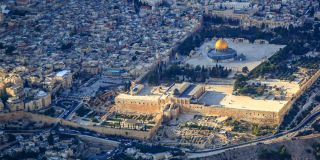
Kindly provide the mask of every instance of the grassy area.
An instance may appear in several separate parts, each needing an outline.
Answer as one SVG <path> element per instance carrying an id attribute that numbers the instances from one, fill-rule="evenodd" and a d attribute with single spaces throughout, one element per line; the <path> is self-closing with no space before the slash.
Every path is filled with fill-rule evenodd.
<path id="1" fill-rule="evenodd" d="M 86 116 L 88 117 L 86 118 L 93 118 L 98 115 L 97 114 L 96 112 L 92 112 Z"/>
<path id="2" fill-rule="evenodd" d="M 197 123 L 191 122 L 192 123 L 187 123 L 183 126 L 191 129 L 204 130 L 212 130 L 215 128 L 206 126 L 198 125 Z"/>
<path id="3" fill-rule="evenodd" d="M 250 133 L 253 135 L 258 136 L 262 136 L 271 133 L 275 132 L 276 128 L 275 126 L 261 125 L 247 122 L 243 121 L 239 121 L 231 119 L 228 119 L 224 124 L 225 126 L 229 126 L 233 127 L 232 131 L 235 132 L 246 133 Z"/>
<path id="4" fill-rule="evenodd" d="M 95 118 L 92 118 L 92 122 L 97 123 L 99 123 L 99 120 Z"/>
<path id="5" fill-rule="evenodd" d="M 240 95 L 248 95 L 261 96 L 263 95 L 266 87 L 265 85 L 258 86 L 248 85 L 247 86 L 243 86 L 245 87 L 239 89 L 238 91 Z"/>
<path id="6" fill-rule="evenodd" d="M 101 126 L 111 126 L 112 124 L 112 123 L 105 121 L 101 123 Z"/>
<path id="7" fill-rule="evenodd" d="M 76 111 L 76 115 L 80 117 L 82 117 L 89 113 L 91 110 L 83 106 L 82 106 Z"/>
<path id="8" fill-rule="evenodd" d="M 120 127 L 120 121 L 105 121 L 101 123 L 101 126 L 110 127 L 114 128 L 115 127 Z"/>
<path id="9" fill-rule="evenodd" d="M 110 159 L 112 160 L 135 160 L 135 159 L 128 156 L 123 153 L 116 155 L 115 156 Z"/>
<path id="10" fill-rule="evenodd" d="M 130 115 L 117 113 L 115 116 L 115 119 L 135 119 L 141 121 L 150 121 L 154 119 L 154 116 L 152 115 Z"/>
<path id="11" fill-rule="evenodd" d="M 106 120 L 111 121 L 118 122 L 122 122 L 122 119 L 116 118 L 109 118 Z"/>
<path id="12" fill-rule="evenodd" d="M 154 126 L 149 125 L 145 125 L 145 129 L 148 130 L 154 127 Z"/>
<path id="13" fill-rule="evenodd" d="M 286 148 L 284 147 L 286 146 L 281 146 L 277 151 L 271 150 L 262 150 L 260 154 L 259 152 L 259 160 L 267 160 L 271 159 L 278 160 L 289 160 L 291 159 L 291 155 L 288 153 Z"/>
<path id="14" fill-rule="evenodd" d="M 55 116 L 55 112 L 56 112 L 55 108 L 51 107 L 51 108 L 45 111 L 44 114 L 48 116 L 52 116 L 51 117 Z"/>
<path id="15" fill-rule="evenodd" d="M 320 95 L 316 95 L 318 96 L 315 96 L 315 100 L 319 103 L 320 103 Z"/>
<path id="16" fill-rule="evenodd" d="M 314 143 L 312 147 L 313 149 L 313 153 L 316 159 L 319 160 L 320 158 L 320 144 L 319 143 L 315 143 L 315 145 Z"/>

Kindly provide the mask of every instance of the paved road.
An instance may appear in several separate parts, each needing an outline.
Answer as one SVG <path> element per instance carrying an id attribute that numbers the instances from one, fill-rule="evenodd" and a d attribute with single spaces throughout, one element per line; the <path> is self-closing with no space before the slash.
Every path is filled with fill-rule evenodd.
<path id="1" fill-rule="evenodd" d="M 79 103 L 78 104 L 78 105 L 72 109 L 68 111 L 68 113 L 62 118 L 69 120 L 71 115 L 72 115 L 72 113 L 76 111 L 76 110 L 80 108 L 80 105 L 81 107 L 83 103 L 81 102 Z"/>
<path id="2" fill-rule="evenodd" d="M 112 140 L 105 138 L 102 137 L 104 136 L 99 136 L 88 133 L 84 133 L 79 131 L 71 130 L 67 130 L 69 131 L 60 131 L 60 133 L 66 134 L 70 135 L 79 136 L 90 138 L 101 141 L 108 143 L 113 143 L 117 145 L 120 145 L 120 142 Z"/>
<path id="3" fill-rule="evenodd" d="M 103 159 L 107 159 L 124 152 L 124 149 L 127 147 L 129 147 L 133 144 L 131 143 L 130 144 L 130 146 L 125 146 L 121 144 L 125 143 L 130 142 L 132 142 L 132 140 L 118 139 L 113 137 L 102 135 L 98 135 L 94 133 L 90 132 L 83 131 L 71 130 L 63 130 L 65 131 L 60 131 L 60 133 L 71 135 L 80 136 L 91 138 L 96 140 L 103 141 L 107 143 L 113 144 L 118 146 L 117 149 L 114 150 L 105 154 L 99 156 L 101 156 L 105 158 Z"/>
<path id="4" fill-rule="evenodd" d="M 57 118 L 61 118 L 66 119 L 71 118 L 68 116 L 73 115 L 71 114 L 75 111 L 83 104 L 82 101 L 80 101 L 72 99 L 73 100 L 67 99 L 61 99 L 59 100 L 55 103 L 66 110 L 62 113 L 62 114 L 57 117 Z M 68 101 L 72 103 L 72 105 L 73 106 L 69 107 L 64 106 L 62 102 L 65 102 L 63 101 Z"/>
<path id="5" fill-rule="evenodd" d="M 1 152 L 4 151 L 4 150 L 9 148 L 18 143 L 18 141 L 16 140 L 7 144 L 3 145 L 0 146 L 0 150 Z"/>
<path id="6" fill-rule="evenodd" d="M 320 111 L 318 111 L 308 116 L 298 125 L 294 128 L 283 132 L 277 133 L 273 135 L 265 137 L 262 137 L 252 141 L 248 142 L 240 143 L 241 144 L 232 145 L 215 149 L 199 151 L 190 152 L 186 152 L 190 154 L 188 157 L 189 158 L 196 158 L 205 157 L 223 152 L 230 149 L 234 149 L 248 146 L 252 145 L 256 145 L 264 141 L 273 139 L 278 138 L 287 134 L 295 132 L 301 129 L 307 125 L 311 122 L 315 121 L 320 115 Z"/>

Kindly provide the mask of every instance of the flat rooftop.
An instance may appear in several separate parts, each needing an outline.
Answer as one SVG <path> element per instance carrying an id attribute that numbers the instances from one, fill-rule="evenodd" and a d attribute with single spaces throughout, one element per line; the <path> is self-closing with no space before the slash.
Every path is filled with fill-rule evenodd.
<path id="1" fill-rule="evenodd" d="M 185 91 L 181 93 L 179 97 L 182 98 L 190 98 L 192 97 L 188 94 L 190 93 L 195 89 L 197 85 L 195 84 L 190 84 L 190 87 L 189 85 Z"/>
<path id="2" fill-rule="evenodd" d="M 289 100 L 281 100 L 255 99 L 248 96 L 244 96 L 232 95 L 233 90 L 233 86 L 231 85 L 206 85 L 206 88 L 207 92 L 200 98 L 199 102 L 205 104 L 209 106 L 222 107 L 228 108 L 243 109 L 260 111 L 279 112 L 284 106 L 288 101 Z M 296 88 L 300 85 L 296 84 Z M 285 82 L 288 83 L 289 85 L 289 82 Z M 284 81 L 283 84 L 285 83 Z M 295 84 L 290 84 L 293 85 Z"/>
<path id="3" fill-rule="evenodd" d="M 61 70 L 63 71 L 59 71 L 56 75 L 56 76 L 61 77 L 66 76 L 64 75 L 68 74 L 72 72 L 69 70 Z"/>

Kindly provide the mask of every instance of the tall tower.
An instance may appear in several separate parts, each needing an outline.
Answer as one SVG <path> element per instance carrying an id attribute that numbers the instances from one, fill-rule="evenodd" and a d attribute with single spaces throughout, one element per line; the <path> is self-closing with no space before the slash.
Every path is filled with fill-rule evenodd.
<path id="1" fill-rule="evenodd" d="M 209 13 L 208 7 L 209 3 L 208 0 L 205 0 L 205 14 L 208 15 Z"/>
<path id="2" fill-rule="evenodd" d="M 0 13 L 0 25 L 4 20 L 4 14 Z"/>

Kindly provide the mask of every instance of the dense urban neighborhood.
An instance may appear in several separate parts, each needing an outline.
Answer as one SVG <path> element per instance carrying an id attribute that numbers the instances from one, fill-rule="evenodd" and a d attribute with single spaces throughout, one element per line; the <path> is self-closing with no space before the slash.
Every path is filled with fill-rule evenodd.
<path id="1" fill-rule="evenodd" d="M 320 0 L 295 1 L 291 0 L 192 0 L 7 0 L 0 3 L 0 159 L 37 159 L 41 160 L 80 159 L 96 160 L 109 159 L 152 159 L 156 160 L 165 159 L 257 159 L 261 160 L 272 159 L 286 160 L 295 159 L 320 159 Z"/>

